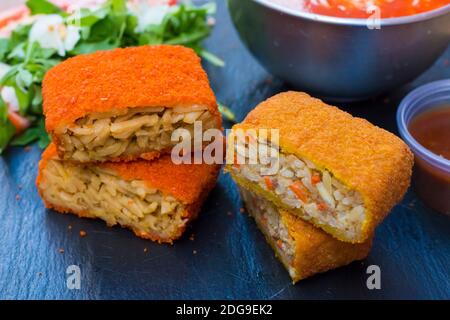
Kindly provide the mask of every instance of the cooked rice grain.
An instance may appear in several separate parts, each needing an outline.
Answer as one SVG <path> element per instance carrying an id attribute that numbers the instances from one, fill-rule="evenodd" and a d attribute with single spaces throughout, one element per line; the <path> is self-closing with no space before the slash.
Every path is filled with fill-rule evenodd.
<path id="1" fill-rule="evenodd" d="M 144 181 L 137 180 L 129 181 L 123 180 L 113 172 L 94 166 L 77 165 L 57 160 L 49 160 L 42 173 L 42 181 L 39 186 L 44 199 L 54 207 L 88 216 L 102 219 L 112 226 L 118 224 L 132 229 L 136 232 L 142 233 L 155 234 L 164 242 L 164 238 L 169 241 L 175 233 L 187 223 L 187 219 L 182 216 L 186 207 L 171 196 L 163 195 L 160 191 L 148 187 Z"/>
<path id="2" fill-rule="evenodd" d="M 171 135 L 174 130 L 181 128 L 188 129 L 193 137 L 194 121 L 202 121 L 202 130 L 207 130 L 216 126 L 215 119 L 203 106 L 190 106 L 192 107 L 158 108 L 134 108 L 105 113 L 92 114 L 76 121 L 75 125 L 63 127 L 60 131 L 56 132 L 59 141 L 58 150 L 63 159 L 81 162 L 98 161 L 104 161 L 110 159 L 129 159 L 136 158 L 143 153 L 163 151 L 172 147 L 178 142 L 171 142 Z"/>

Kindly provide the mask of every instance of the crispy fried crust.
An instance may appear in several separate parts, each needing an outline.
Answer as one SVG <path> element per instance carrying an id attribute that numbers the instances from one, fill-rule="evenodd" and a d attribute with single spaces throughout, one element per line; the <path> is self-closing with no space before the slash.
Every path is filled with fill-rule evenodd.
<path id="1" fill-rule="evenodd" d="M 276 210 L 280 216 L 280 220 L 286 226 L 290 238 L 292 238 L 295 246 L 295 251 L 292 262 L 279 253 L 280 249 L 275 239 L 270 236 L 267 232 L 267 228 L 263 225 L 261 219 L 255 219 L 259 227 L 262 231 L 267 241 L 271 246 L 279 259 L 289 271 L 290 275 L 294 283 L 318 273 L 325 272 L 343 266 L 347 265 L 354 261 L 365 259 L 369 253 L 372 245 L 372 237 L 361 244 L 353 244 L 346 242 L 341 242 L 330 235 L 297 217 L 282 209 L 276 208 L 272 203 L 271 206 Z M 250 191 L 251 200 L 259 201 L 257 195 Z M 245 205 L 252 216 L 257 213 L 252 213 L 252 209 L 250 205 Z"/>
<path id="2" fill-rule="evenodd" d="M 354 261 L 366 258 L 372 246 L 372 238 L 370 238 L 363 243 L 355 244 L 339 241 L 323 231 L 306 222 L 284 210 L 279 210 L 283 222 L 288 228 L 290 235 L 294 238 L 296 246 L 294 261 L 292 266 L 296 271 L 296 277 L 292 279 L 295 282 L 313 275 L 319 273 L 334 269 L 348 264 Z"/>
<path id="3" fill-rule="evenodd" d="M 46 130 L 51 133 L 57 128 L 74 123 L 78 119 L 95 112 L 106 112 L 111 110 L 138 107 L 166 107 L 200 105 L 206 106 L 211 114 L 216 117 L 219 129 L 221 125 L 221 120 L 214 94 L 210 88 L 208 78 L 201 65 L 200 60 L 193 50 L 180 46 L 158 45 L 160 46 L 145 46 L 96 52 L 92 54 L 80 55 L 62 62 L 47 72 L 43 82 L 44 113 L 46 117 Z"/>
<path id="4" fill-rule="evenodd" d="M 280 130 L 280 147 L 282 152 L 308 159 L 321 169 L 326 169 L 349 188 L 358 191 L 363 197 L 366 209 L 366 218 L 359 239 L 348 239 L 342 234 L 331 229 L 323 228 L 337 238 L 343 241 L 359 243 L 363 242 L 371 236 L 375 228 L 385 217 L 396 203 L 400 201 L 409 186 L 413 162 L 413 155 L 404 142 L 393 134 L 373 125 L 364 119 L 353 117 L 349 114 L 327 104 L 304 93 L 294 92 L 287 92 L 276 95 L 257 106 L 246 118 L 242 123 L 234 126 L 232 130 L 241 129 L 254 129 L 263 128 Z"/>
<path id="5" fill-rule="evenodd" d="M 182 216 L 190 221 L 197 217 L 202 205 L 209 193 L 215 185 L 220 168 L 220 165 L 208 165 L 204 164 L 198 165 L 174 165 L 169 156 L 165 156 L 156 160 L 150 162 L 144 161 L 140 161 L 124 163 L 106 163 L 98 164 L 98 166 L 102 166 L 114 171 L 125 180 L 143 180 L 152 188 L 156 188 L 166 195 L 171 195 L 187 207 Z M 39 164 L 39 170 L 36 182 L 38 189 L 46 207 L 50 208 L 62 213 L 73 213 L 79 217 L 96 218 L 88 212 L 74 212 L 66 208 L 55 206 L 44 198 L 39 186 L 43 178 L 42 173 L 46 165 L 48 160 L 57 158 L 56 148 L 53 143 L 43 152 L 41 160 Z M 173 234 L 166 238 L 161 238 L 159 235 L 140 231 L 135 229 L 132 231 L 139 237 L 162 243 L 171 243 L 182 235 L 187 225 L 186 224 L 176 230 Z"/>

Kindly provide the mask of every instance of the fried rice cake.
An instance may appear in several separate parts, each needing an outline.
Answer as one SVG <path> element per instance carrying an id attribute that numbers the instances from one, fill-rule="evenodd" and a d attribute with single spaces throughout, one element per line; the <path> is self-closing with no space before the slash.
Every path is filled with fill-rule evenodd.
<path id="1" fill-rule="evenodd" d="M 362 243 L 372 235 L 376 227 L 386 216 L 394 205 L 401 200 L 410 184 L 413 161 L 413 155 L 404 142 L 393 134 L 373 125 L 364 119 L 354 117 L 347 113 L 327 104 L 304 93 L 294 92 L 285 92 L 277 95 L 262 103 L 249 113 L 243 122 L 234 126 L 228 138 L 227 163 L 226 169 L 238 183 L 267 198 L 280 207 L 324 230 L 340 240 L 353 243 Z M 272 151 L 272 155 L 262 153 L 256 163 L 249 163 L 248 158 L 251 142 Z M 259 129 L 278 129 L 278 141 L 260 136 Z M 248 135 L 251 139 L 243 143 L 237 143 L 236 135 Z M 276 172 L 265 174 L 268 164 L 272 166 L 276 161 L 277 167 Z M 245 163 L 236 163 L 232 155 L 243 157 Z M 267 156 L 275 161 L 265 161 Z"/>
<path id="2" fill-rule="evenodd" d="M 280 260 L 288 271 L 294 283 L 318 273 L 326 272 L 326 271 L 350 264 L 351 262 L 365 259 L 369 253 L 372 245 L 372 238 L 361 244 L 353 244 L 339 241 L 330 235 L 284 210 L 276 208 L 273 203 L 244 188 L 240 188 L 241 195 L 244 201 L 248 212 L 255 220 L 259 228 L 262 232 Z"/>
<path id="3" fill-rule="evenodd" d="M 110 51 L 100 51 L 90 54 L 76 56 L 59 64 L 48 71 L 43 81 L 43 108 L 46 120 L 46 129 L 51 135 L 61 159 L 80 162 L 115 161 L 133 160 L 139 158 L 150 160 L 170 151 L 177 141 L 171 141 L 172 132 L 181 127 L 193 133 L 195 121 L 201 124 L 201 130 L 205 131 L 211 128 L 221 128 L 221 118 L 214 94 L 210 87 L 206 73 L 202 68 L 200 59 L 193 50 L 182 46 L 158 45 L 115 49 Z"/>
<path id="4" fill-rule="evenodd" d="M 162 243 L 171 243 L 182 235 L 188 223 L 196 217 L 205 199 L 214 186 L 220 169 L 220 165 L 194 164 L 186 164 L 176 165 L 172 163 L 170 156 L 166 155 L 152 161 L 138 160 L 130 162 L 108 162 L 93 164 L 85 164 L 62 160 L 58 157 L 55 144 L 51 144 L 45 151 L 39 164 L 39 172 L 36 183 L 40 194 L 47 208 L 50 208 L 62 213 L 74 213 L 80 217 L 99 218 L 105 221 L 110 226 L 118 224 L 132 230 L 137 236 Z"/>

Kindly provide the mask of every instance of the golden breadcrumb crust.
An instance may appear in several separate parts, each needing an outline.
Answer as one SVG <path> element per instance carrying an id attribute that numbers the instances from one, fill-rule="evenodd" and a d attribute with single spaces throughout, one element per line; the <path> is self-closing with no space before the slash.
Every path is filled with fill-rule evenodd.
<path id="1" fill-rule="evenodd" d="M 197 217 L 202 205 L 209 193 L 214 188 L 221 165 L 208 165 L 204 164 L 198 165 L 190 164 L 177 165 L 173 164 L 169 156 L 164 156 L 154 161 L 141 161 L 122 163 L 107 163 L 95 164 L 114 171 L 125 180 L 142 180 L 146 182 L 149 187 L 159 189 L 163 194 L 172 196 L 185 205 L 186 208 L 182 216 L 190 221 Z M 43 178 L 42 173 L 46 165 L 48 160 L 58 158 L 55 145 L 51 144 L 44 152 L 41 160 L 39 164 L 39 170 L 36 182 L 37 187 L 46 207 L 50 208 L 62 213 L 73 213 L 80 217 L 97 218 L 88 212 L 75 212 L 70 209 L 56 206 L 43 197 L 43 193 L 40 189 L 40 184 Z M 182 235 L 187 225 L 186 224 L 176 230 L 173 234 L 163 238 L 156 234 L 145 232 L 135 229 L 132 231 L 139 237 L 162 243 L 171 243 Z"/>
<path id="2" fill-rule="evenodd" d="M 263 233 L 267 241 L 274 251 L 278 259 L 282 262 L 286 269 L 294 269 L 295 274 L 290 274 L 294 284 L 299 281 L 320 273 L 335 269 L 349 264 L 355 261 L 366 259 L 372 247 L 372 238 L 362 243 L 355 244 L 339 241 L 330 235 L 284 210 L 279 209 L 279 213 L 283 222 L 286 226 L 290 236 L 294 239 L 295 247 L 294 257 L 291 263 L 286 259 L 280 255 L 277 241 L 264 232 Z M 258 227 L 264 231 L 264 226 L 260 225 L 260 221 L 256 220 Z"/>
<path id="3" fill-rule="evenodd" d="M 343 233 L 319 224 L 316 220 L 310 221 L 320 227 L 340 240 L 355 243 L 361 243 L 367 240 L 373 233 L 375 228 L 386 216 L 394 205 L 401 200 L 410 184 L 413 161 L 413 155 L 405 143 L 393 134 L 373 125 L 364 119 L 353 117 L 349 114 L 337 108 L 326 104 L 304 93 L 296 92 L 286 92 L 277 95 L 260 104 L 252 111 L 248 115 L 243 122 L 234 126 L 232 130 L 241 129 L 279 129 L 281 152 L 294 155 L 311 161 L 320 169 L 326 169 L 349 188 L 357 191 L 362 195 L 366 209 L 366 219 L 358 238 L 348 239 Z M 266 197 L 267 193 L 257 190 L 252 184 L 251 189 Z M 280 199 L 270 199 L 276 202 L 277 206 L 282 206 Z"/>
<path id="4" fill-rule="evenodd" d="M 372 238 L 370 238 L 363 243 L 355 244 L 339 241 L 330 235 L 284 210 L 279 210 L 283 223 L 287 226 L 290 235 L 294 240 L 296 246 L 294 260 L 292 266 L 296 271 L 296 277 L 292 280 L 296 282 L 311 276 L 317 273 L 321 273 L 330 270 L 346 265 L 354 261 L 365 259 L 369 253 L 372 245 Z"/>
<path id="5" fill-rule="evenodd" d="M 192 49 L 180 46 L 159 45 L 115 49 L 110 51 L 99 51 L 91 54 L 81 55 L 71 58 L 57 65 L 46 73 L 43 83 L 43 107 L 46 118 L 46 130 L 51 133 L 57 128 L 72 124 L 78 119 L 91 113 L 108 112 L 114 109 L 119 109 L 143 107 L 166 107 L 199 105 L 206 106 L 211 114 L 217 119 L 217 127 L 221 128 L 221 119 L 214 94 L 209 85 L 208 78 L 200 63 L 200 59 Z"/>
<path id="6" fill-rule="evenodd" d="M 295 273 L 289 272 L 294 284 L 298 281 L 309 277 L 315 274 L 325 272 L 349 264 L 354 261 L 365 259 L 369 253 L 373 242 L 373 237 L 360 244 L 354 244 L 340 241 L 318 228 L 285 210 L 273 207 L 273 209 L 278 211 L 282 223 L 287 229 L 289 237 L 291 238 L 295 249 L 292 261 L 280 252 L 280 248 L 276 239 L 271 236 L 267 231 L 267 227 L 263 225 L 263 220 L 255 218 L 256 223 L 263 233 L 267 241 L 271 246 L 279 259 L 288 270 L 294 269 Z M 248 190 L 255 202 L 259 202 L 257 194 L 252 191 L 245 186 L 239 184 L 241 188 Z M 248 207 L 248 211 L 252 216 L 252 211 L 259 209 Z"/>

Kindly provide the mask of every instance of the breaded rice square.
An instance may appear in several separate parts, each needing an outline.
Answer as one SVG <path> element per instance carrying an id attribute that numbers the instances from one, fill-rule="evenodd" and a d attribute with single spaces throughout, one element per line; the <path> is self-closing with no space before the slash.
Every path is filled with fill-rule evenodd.
<path id="1" fill-rule="evenodd" d="M 363 243 L 373 234 L 376 227 L 386 216 L 394 205 L 402 199 L 410 183 L 413 161 L 413 155 L 405 143 L 393 134 L 373 125 L 364 119 L 353 117 L 347 113 L 300 92 L 286 92 L 275 96 L 262 103 L 249 113 L 243 122 L 234 126 L 228 140 L 228 146 L 245 159 L 249 155 L 250 141 L 238 147 L 233 136 L 241 132 L 254 134 L 251 141 L 256 141 L 257 145 L 273 152 L 270 158 L 274 161 L 267 161 L 263 159 L 266 155 L 262 153 L 255 164 L 245 160 L 243 164 L 234 164 L 228 160 L 226 169 L 238 183 L 248 188 L 301 218 L 328 232 L 339 240 L 354 243 Z M 258 134 L 258 129 L 279 129 L 279 139 L 262 139 Z M 278 164 L 276 171 L 265 174 L 266 169 L 274 163 Z"/>
<path id="2" fill-rule="evenodd" d="M 81 162 L 133 160 L 139 158 L 152 159 L 170 151 L 177 142 L 171 141 L 171 134 L 180 127 L 193 133 L 195 120 L 202 123 L 202 131 L 212 128 L 221 128 L 221 118 L 215 97 L 210 87 L 207 76 L 202 68 L 200 59 L 192 49 L 180 46 L 159 45 L 115 49 L 110 51 L 101 51 L 90 54 L 73 57 L 59 64 L 47 72 L 43 82 L 43 107 L 46 120 L 46 129 L 51 134 L 61 159 Z"/>
<path id="3" fill-rule="evenodd" d="M 346 265 L 354 261 L 365 259 L 370 251 L 372 243 L 372 238 L 361 244 L 352 244 L 340 241 L 334 238 L 323 231 L 282 209 L 278 209 L 269 201 L 249 191 L 244 188 L 240 188 L 241 194 L 249 213 L 255 220 L 258 226 L 275 252 L 277 256 L 286 268 L 294 283 L 318 273 L 320 273 Z"/>
<path id="4" fill-rule="evenodd" d="M 55 144 L 51 144 L 43 154 L 39 166 L 39 172 L 36 183 L 40 194 L 47 208 L 50 208 L 62 213 L 74 213 L 80 217 L 99 218 L 105 221 L 110 227 L 117 224 L 132 230 L 137 236 L 162 243 L 171 243 L 182 235 L 188 223 L 196 217 L 205 199 L 214 186 L 220 169 L 220 165 L 194 164 L 187 164 L 175 165 L 167 155 L 153 161 L 140 160 L 129 162 L 109 162 L 94 164 L 82 164 L 62 160 L 57 156 Z"/>

